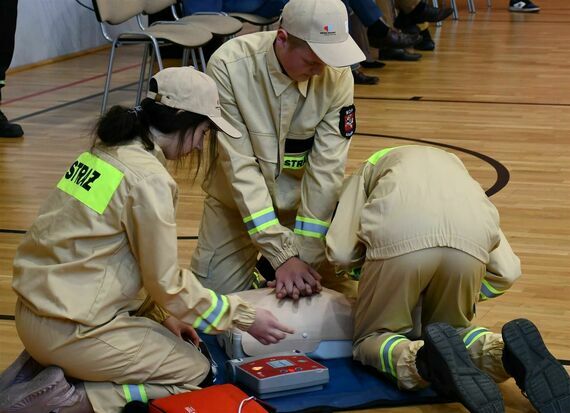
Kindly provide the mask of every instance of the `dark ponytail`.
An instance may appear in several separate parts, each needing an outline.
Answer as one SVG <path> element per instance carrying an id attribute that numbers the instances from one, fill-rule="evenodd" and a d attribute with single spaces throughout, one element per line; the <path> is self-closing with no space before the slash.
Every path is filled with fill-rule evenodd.
<path id="1" fill-rule="evenodd" d="M 154 149 L 154 144 L 150 136 L 149 127 L 149 123 L 146 116 L 144 107 L 149 103 L 145 101 L 150 99 L 145 99 L 141 105 L 132 109 L 117 105 L 112 107 L 107 113 L 100 117 L 95 127 L 95 142 L 98 138 L 105 146 L 117 146 L 128 143 L 138 138 L 142 141 L 146 149 L 150 150 Z"/>

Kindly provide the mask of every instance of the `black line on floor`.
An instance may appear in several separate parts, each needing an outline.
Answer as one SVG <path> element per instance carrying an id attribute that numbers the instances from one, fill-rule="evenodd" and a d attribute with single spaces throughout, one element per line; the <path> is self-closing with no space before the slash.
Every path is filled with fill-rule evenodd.
<path id="1" fill-rule="evenodd" d="M 26 234 L 27 232 L 28 231 L 24 230 L 4 229 L 0 229 L 0 233 L 17 234 Z M 178 236 L 177 239 L 180 240 L 197 240 L 199 236 L 195 235 L 192 235 L 194 236 Z"/>
<path id="2" fill-rule="evenodd" d="M 97 97 L 102 96 L 103 92 L 98 93 L 87 96 L 71 101 L 54 106 L 43 109 L 39 111 L 35 112 L 15 118 L 11 119 L 11 121 L 16 122 L 24 120 L 32 117 L 50 112 L 54 110 L 60 109 L 78 103 Z M 138 82 L 133 82 L 110 90 L 109 94 L 110 93 L 121 90 L 123 90 L 131 86 L 138 84 Z"/>
<path id="3" fill-rule="evenodd" d="M 495 182 L 485 193 L 490 197 L 498 192 L 508 184 L 510 178 L 510 174 L 507 168 L 498 161 L 488 156 L 472 150 L 448 144 L 408 137 L 381 134 L 361 133 L 356 134 L 360 136 L 379 137 L 403 140 L 417 142 L 451 149 L 469 154 L 478 158 L 491 165 L 495 170 L 497 174 L 497 178 Z"/>
<path id="4" fill-rule="evenodd" d="M 409 98 L 407 97 L 385 97 L 363 96 L 355 96 L 354 99 L 369 100 L 392 101 L 415 101 L 437 103 L 455 103 L 478 104 L 487 104 L 510 105 L 537 106 L 567 107 L 570 107 L 570 103 L 557 104 L 551 103 L 516 102 L 483 101 L 456 100 L 448 99 L 433 99 L 415 96 Z"/>
<path id="5" fill-rule="evenodd" d="M 562 365 L 569 366 L 570 366 L 570 360 L 559 359 L 559 361 Z"/>
<path id="6" fill-rule="evenodd" d="M 523 20 L 482 20 L 479 22 L 484 23 L 526 23 L 524 24 L 531 23 L 536 23 L 557 24 L 566 24 L 570 23 L 570 21 L 556 21 L 534 20 L 529 20 L 525 19 Z M 462 20 L 465 21 L 469 21 L 466 19 Z"/>

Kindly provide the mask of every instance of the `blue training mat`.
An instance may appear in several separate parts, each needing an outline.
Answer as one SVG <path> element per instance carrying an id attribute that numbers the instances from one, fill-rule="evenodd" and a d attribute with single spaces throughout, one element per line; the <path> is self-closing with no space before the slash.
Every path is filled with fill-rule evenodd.
<path id="1" fill-rule="evenodd" d="M 360 408 L 437 403 L 444 401 L 428 388 L 418 392 L 406 392 L 398 390 L 396 386 L 378 375 L 374 370 L 366 368 L 349 358 L 339 358 L 341 359 L 317 360 L 329 369 L 330 382 L 322 390 L 268 399 L 266 403 L 275 408 L 278 413 L 301 412 L 328 412 Z M 223 350 L 218 344 L 215 336 L 201 335 L 218 367 L 215 384 L 222 384 L 227 382 L 225 368 L 225 363 L 228 358 Z M 248 389 L 242 389 L 248 394 Z"/>

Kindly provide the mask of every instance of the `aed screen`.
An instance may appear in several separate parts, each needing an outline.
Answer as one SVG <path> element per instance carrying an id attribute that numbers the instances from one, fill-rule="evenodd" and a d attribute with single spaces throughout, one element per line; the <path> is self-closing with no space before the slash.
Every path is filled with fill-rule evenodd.
<path id="1" fill-rule="evenodd" d="M 267 363 L 270 366 L 274 368 L 278 368 L 285 367 L 293 366 L 293 363 L 292 363 L 287 360 L 275 360 Z"/>

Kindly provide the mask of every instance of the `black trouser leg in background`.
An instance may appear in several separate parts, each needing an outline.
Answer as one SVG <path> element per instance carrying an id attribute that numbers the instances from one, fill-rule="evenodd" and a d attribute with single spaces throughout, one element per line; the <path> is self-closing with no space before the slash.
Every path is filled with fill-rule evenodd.
<path id="1" fill-rule="evenodd" d="M 0 3 L 0 102 L 1 100 L 1 89 L 5 84 L 5 80 L 6 72 L 11 63 L 12 57 L 13 57 L 17 16 L 17 12 L 18 0 L 2 0 Z"/>

